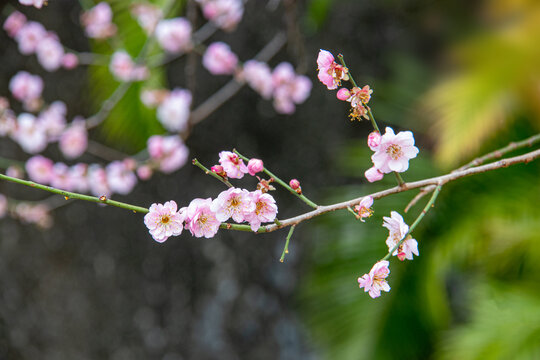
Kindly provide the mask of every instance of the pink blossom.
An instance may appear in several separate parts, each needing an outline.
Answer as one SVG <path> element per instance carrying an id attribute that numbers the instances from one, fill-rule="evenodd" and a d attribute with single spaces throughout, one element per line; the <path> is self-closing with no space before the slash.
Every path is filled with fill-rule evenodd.
<path id="1" fill-rule="evenodd" d="M 52 36 L 47 36 L 37 45 L 36 50 L 37 59 L 44 69 L 48 71 L 54 71 L 58 69 L 61 65 L 64 54 L 64 49 L 56 37 Z"/>
<path id="2" fill-rule="evenodd" d="M 20 113 L 17 119 L 17 129 L 13 135 L 14 141 L 15 139 L 26 153 L 38 153 L 44 150 L 47 145 L 47 139 L 45 131 L 43 127 L 36 119 L 34 115 L 27 113 Z"/>
<path id="3" fill-rule="evenodd" d="M 155 31 L 156 38 L 161 47 L 167 52 L 172 53 L 178 53 L 187 51 L 192 48 L 191 37 L 192 30 L 190 22 L 184 18 L 173 18 L 171 19 L 161 20 L 157 25 Z"/>
<path id="4" fill-rule="evenodd" d="M 244 8 L 242 0 L 196 0 L 201 4 L 203 13 L 206 19 L 211 21 L 220 28 L 227 31 L 233 31 L 242 18 Z"/>
<path id="5" fill-rule="evenodd" d="M 59 145 L 60 149 L 65 157 L 68 159 L 75 159 L 83 154 L 87 147 L 88 141 L 88 137 L 85 122 L 82 118 L 75 118 L 70 125 L 62 134 L 60 138 Z"/>
<path id="6" fill-rule="evenodd" d="M 25 167 L 27 173 L 29 178 L 33 181 L 42 184 L 49 184 L 51 180 L 52 176 L 53 166 L 54 165 L 53 161 L 47 158 L 40 155 L 36 155 L 27 160 Z"/>
<path id="7" fill-rule="evenodd" d="M 105 170 L 100 165 L 96 164 L 91 164 L 88 168 L 87 172 L 87 176 L 88 182 L 90 188 L 90 192 L 95 196 L 104 196 L 109 197 L 111 194 L 111 190 L 108 183 L 107 178 L 107 174 Z"/>
<path id="8" fill-rule="evenodd" d="M 169 238 L 167 237 L 181 235 L 183 228 L 183 224 L 186 215 L 184 210 L 177 211 L 177 205 L 175 201 L 171 200 L 163 204 L 159 204 L 155 203 L 150 206 L 149 211 L 144 218 L 144 222 L 154 240 L 161 243 Z"/>
<path id="9" fill-rule="evenodd" d="M 375 153 L 371 157 L 374 165 L 381 173 L 389 173 L 393 171 L 398 172 L 403 172 L 407 170 L 409 166 L 409 159 L 415 158 L 419 152 L 418 148 L 414 146 L 414 137 L 411 131 L 400 132 L 395 136 L 393 129 L 387 126 L 385 134 L 381 137 L 381 142 Z"/>
<path id="10" fill-rule="evenodd" d="M 190 112 L 190 108 L 192 100 L 192 95 L 188 90 L 175 88 L 170 94 L 159 106 L 157 110 L 157 116 L 159 120 L 168 131 L 183 131 L 187 128 Z"/>
<path id="11" fill-rule="evenodd" d="M 289 183 L 289 186 L 294 190 L 296 190 L 300 188 L 300 182 L 296 179 L 291 179 Z"/>
<path id="12" fill-rule="evenodd" d="M 6 175 L 10 177 L 21 179 L 23 179 L 24 174 L 22 169 L 17 165 L 10 165 L 6 170 Z"/>
<path id="13" fill-rule="evenodd" d="M 40 42 L 44 39 L 47 34 L 46 29 L 40 23 L 32 21 L 28 21 L 23 25 L 15 35 L 15 39 L 18 44 L 19 50 L 22 54 L 27 55 L 34 53 L 36 49 Z"/>
<path id="14" fill-rule="evenodd" d="M 79 60 L 77 56 L 75 54 L 71 53 L 68 53 L 64 54 L 61 60 L 61 64 L 63 68 L 70 70 L 74 68 L 79 64 Z"/>
<path id="15" fill-rule="evenodd" d="M 65 118 L 67 111 L 66 105 L 61 101 L 56 101 L 51 104 L 45 109 L 41 111 L 38 117 L 38 120 L 48 136 L 54 138 L 60 136 L 64 130 L 66 126 L 66 118 Z"/>
<path id="16" fill-rule="evenodd" d="M 408 233 L 409 227 L 404 221 L 402 217 L 399 213 L 392 211 L 391 213 L 391 217 L 383 217 L 383 227 L 386 227 L 389 231 L 389 235 L 386 241 L 389 251 L 393 249 Z M 395 257 L 399 253 L 404 253 L 404 258 L 411 260 L 413 259 L 413 254 L 417 256 L 419 255 L 417 241 L 408 235 L 406 240 L 391 254 Z"/>
<path id="17" fill-rule="evenodd" d="M 0 194 L 0 218 L 2 218 L 6 215 L 8 208 L 8 202 L 6 197 L 2 194 Z"/>
<path id="18" fill-rule="evenodd" d="M 361 220 L 362 222 L 366 221 L 363 219 L 369 217 L 373 214 L 373 209 L 372 211 L 371 207 L 373 204 L 373 199 L 371 196 L 367 196 L 362 199 L 359 205 L 356 205 L 354 209 L 358 216 Z"/>
<path id="19" fill-rule="evenodd" d="M 135 16 L 139 24 L 144 30 L 148 35 L 152 34 L 163 15 L 161 9 L 158 7 L 153 5 L 140 3 L 132 5 L 131 10 L 132 15 Z"/>
<path id="20" fill-rule="evenodd" d="M 364 289 L 365 292 L 369 292 L 369 295 L 373 298 L 379 297 L 381 295 L 381 291 L 390 292 L 390 287 L 385 279 L 387 278 L 390 272 L 389 267 L 389 262 L 385 260 L 376 263 L 372 268 L 368 274 L 364 274 L 362 277 L 358 278 L 359 287 Z"/>
<path id="21" fill-rule="evenodd" d="M 104 39 L 114 35 L 116 32 L 116 26 L 112 22 L 113 13 L 108 3 L 104 2 L 101 2 L 81 15 L 81 22 L 85 28 L 85 32 L 89 38 Z"/>
<path id="22" fill-rule="evenodd" d="M 198 198 L 193 200 L 192 200 L 187 208 L 186 214 L 185 227 L 190 231 L 193 236 L 209 238 L 213 237 L 219 229 L 221 222 L 217 220 L 216 215 L 210 208 L 212 204 L 212 198 L 202 199 Z"/>
<path id="23" fill-rule="evenodd" d="M 172 173 L 184 165 L 188 158 L 189 151 L 179 136 L 169 136 L 165 137 L 156 135 L 149 138 L 147 144 L 148 151 L 152 160 L 156 162 L 160 170 L 165 173 Z"/>
<path id="24" fill-rule="evenodd" d="M 216 174 L 224 178 L 228 177 L 227 176 L 226 172 L 225 172 L 223 167 L 220 165 L 215 165 L 211 167 L 211 171 Z"/>
<path id="25" fill-rule="evenodd" d="M 122 50 L 115 52 L 112 56 L 110 65 L 110 69 L 111 73 L 115 76 L 117 80 L 125 82 L 132 81 L 137 81 L 144 80 L 148 76 L 148 72 L 145 66 L 140 65 L 136 65 L 128 53 Z"/>
<path id="26" fill-rule="evenodd" d="M 50 182 L 51 186 L 65 190 L 70 191 L 74 189 L 74 185 L 72 182 L 72 178 L 70 173 L 70 169 L 65 163 L 59 162 L 54 164 L 52 170 L 52 174 Z"/>
<path id="27" fill-rule="evenodd" d="M 368 139 L 367 141 L 368 145 L 372 151 L 377 151 L 379 145 L 380 145 L 382 137 L 378 131 L 373 131 L 368 135 Z"/>
<path id="28" fill-rule="evenodd" d="M 252 202 L 255 206 L 253 210 L 245 214 L 245 220 L 250 224 L 252 231 L 256 232 L 260 228 L 261 223 L 266 222 L 271 222 L 275 220 L 278 210 L 276 205 L 275 200 L 270 194 L 261 192 L 260 190 L 256 190 L 256 191 L 249 193 Z"/>
<path id="29" fill-rule="evenodd" d="M 364 174 L 367 180 L 372 183 L 380 180 L 384 177 L 384 174 L 379 171 L 376 167 L 372 167 L 366 171 L 365 174 Z"/>
<path id="30" fill-rule="evenodd" d="M 25 16 L 26 15 L 24 15 L 18 11 L 15 11 L 10 14 L 6 20 L 3 25 L 3 29 L 7 32 L 10 37 L 15 37 L 19 30 L 23 27 L 27 20 Z"/>
<path id="31" fill-rule="evenodd" d="M 244 221 L 244 215 L 255 211 L 255 205 L 246 189 L 230 188 L 228 190 L 221 192 L 218 196 L 212 203 L 209 209 L 214 212 L 217 220 L 221 222 L 227 221 L 231 216 L 235 222 L 240 223 Z"/>
<path id="32" fill-rule="evenodd" d="M 16 205 L 14 210 L 14 214 L 24 223 L 32 223 L 37 225 L 42 228 L 49 228 L 52 224 L 52 219 L 50 215 L 48 206 L 42 203 L 35 205 L 25 202 L 21 202 Z"/>
<path id="33" fill-rule="evenodd" d="M 235 70 L 238 63 L 238 57 L 233 53 L 228 45 L 222 42 L 214 42 L 208 46 L 203 56 L 202 61 L 204 67 L 212 74 L 216 75 L 220 75 L 233 74 Z"/>
<path id="34" fill-rule="evenodd" d="M 229 178 L 235 178 L 239 179 L 243 177 L 249 171 L 247 167 L 244 163 L 242 159 L 240 159 L 238 155 L 234 153 L 226 151 L 219 152 L 219 162 L 223 167 L 224 170 Z"/>
<path id="35" fill-rule="evenodd" d="M 254 60 L 250 60 L 245 62 L 243 67 L 242 74 L 243 77 L 250 87 L 260 94 L 263 98 L 268 99 L 272 96 L 273 90 L 272 75 L 271 71 L 269 67 L 266 63 Z"/>
<path id="36" fill-rule="evenodd" d="M 19 0 L 19 3 L 23 5 L 29 6 L 33 6 L 39 9 L 44 5 L 42 4 L 46 4 L 47 0 Z"/>
<path id="37" fill-rule="evenodd" d="M 264 166 L 262 160 L 253 158 L 251 159 L 250 159 L 247 166 L 249 174 L 252 176 L 256 175 L 255 174 L 264 170 Z"/>
<path id="38" fill-rule="evenodd" d="M 318 75 L 319 80 L 330 90 L 336 89 L 340 84 L 342 80 L 349 80 L 348 69 L 342 66 L 337 64 L 333 56 L 330 52 L 321 49 L 318 55 L 317 62 L 319 72 Z"/>
<path id="39" fill-rule="evenodd" d="M 279 113 L 286 114 L 290 114 L 294 112 L 295 108 L 295 104 L 299 104 L 306 100 L 310 93 L 312 87 L 311 82 L 306 76 L 297 76 L 291 63 L 281 62 L 274 70 L 272 74 L 272 79 L 274 91 L 274 107 Z"/>
<path id="40" fill-rule="evenodd" d="M 137 178 L 130 167 L 128 167 L 126 161 L 114 161 L 107 165 L 106 169 L 107 177 L 107 182 L 112 192 L 118 193 L 122 195 L 126 195 L 132 191 L 135 186 L 137 182 Z"/>
<path id="41" fill-rule="evenodd" d="M 342 88 L 340 89 L 339 89 L 336 95 L 339 100 L 346 101 L 350 98 L 351 94 L 349 90 L 346 88 Z"/>
<path id="42" fill-rule="evenodd" d="M 43 90 L 43 80 L 37 75 L 32 75 L 25 71 L 19 71 L 16 75 L 12 77 L 9 84 L 9 88 L 14 98 L 20 101 L 25 103 L 32 100 L 40 98 Z"/>

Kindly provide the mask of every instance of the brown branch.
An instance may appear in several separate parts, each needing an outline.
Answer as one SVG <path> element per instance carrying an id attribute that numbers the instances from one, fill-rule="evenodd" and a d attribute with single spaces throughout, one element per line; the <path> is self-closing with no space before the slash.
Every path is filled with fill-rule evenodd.
<path id="1" fill-rule="evenodd" d="M 540 149 L 522 155 L 497 161 L 493 163 L 467 169 L 457 171 L 444 175 L 414 182 L 406 183 L 401 186 L 398 186 L 346 201 L 326 206 L 320 206 L 315 210 L 284 220 L 280 220 L 281 225 L 273 224 L 265 226 L 263 232 L 271 232 L 286 227 L 298 224 L 309 219 L 322 215 L 326 213 L 342 209 L 359 204 L 363 198 L 370 196 L 374 199 L 379 199 L 391 195 L 414 189 L 425 187 L 429 185 L 437 186 L 445 184 L 467 176 L 478 174 L 510 166 L 521 163 L 528 163 L 540 157 Z"/>
<path id="2" fill-rule="evenodd" d="M 521 141 L 516 142 L 512 142 L 506 146 L 484 155 L 480 157 L 475 159 L 468 163 L 452 171 L 455 172 L 471 168 L 472 167 L 480 165 L 487 161 L 499 158 L 508 153 L 515 150 L 526 147 L 531 147 L 536 143 L 540 142 L 540 134 L 537 134 Z M 436 188 L 433 184 L 422 189 L 409 203 L 406 207 L 404 211 L 406 212 L 420 200 L 424 196 L 430 193 Z"/>

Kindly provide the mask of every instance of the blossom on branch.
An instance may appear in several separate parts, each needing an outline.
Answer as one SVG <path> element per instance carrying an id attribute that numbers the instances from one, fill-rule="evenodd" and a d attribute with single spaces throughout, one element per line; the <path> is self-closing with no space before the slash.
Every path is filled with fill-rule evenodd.
<path id="1" fill-rule="evenodd" d="M 190 108 L 192 100 L 192 95 L 188 90 L 176 88 L 160 103 L 157 109 L 157 118 L 168 131 L 183 131 L 187 129 L 190 112 Z"/>
<path id="2" fill-rule="evenodd" d="M 272 95 L 274 89 L 272 79 L 272 73 L 270 67 L 266 63 L 254 60 L 249 60 L 244 63 L 242 71 L 242 75 L 243 79 L 247 82 L 250 87 L 258 93 L 265 99 L 270 99 Z"/>
<path id="3" fill-rule="evenodd" d="M 242 17 L 244 8 L 242 0 L 196 0 L 201 6 L 204 17 L 212 22 L 221 29 L 228 31 L 234 30 Z"/>
<path id="4" fill-rule="evenodd" d="M 156 39 L 161 47 L 167 52 L 172 53 L 179 53 L 184 52 L 190 49 L 192 45 L 191 40 L 192 29 L 189 21 L 184 18 L 174 18 L 170 19 L 162 20 L 157 24 L 155 31 Z"/>
<path id="5" fill-rule="evenodd" d="M 414 146 L 415 141 L 412 132 L 408 131 L 400 132 L 396 135 L 391 127 L 386 127 L 386 132 L 382 137 L 379 144 L 371 158 L 376 169 L 385 174 L 392 172 L 403 172 L 407 170 L 409 166 L 409 159 L 415 158 L 419 152 L 418 148 Z"/>
<path id="6" fill-rule="evenodd" d="M 385 260 L 376 263 L 372 268 L 368 274 L 364 274 L 363 276 L 358 278 L 359 287 L 364 289 L 365 292 L 369 292 L 369 295 L 373 298 L 379 297 L 381 295 L 381 291 L 390 292 L 390 287 L 386 280 L 390 272 L 389 267 L 389 262 Z"/>
<path id="7" fill-rule="evenodd" d="M 349 80 L 348 69 L 345 67 L 336 63 L 333 55 L 329 52 L 321 49 L 318 55 L 317 62 L 319 72 L 318 75 L 319 80 L 330 90 L 336 89 L 341 83 L 341 80 Z"/>
<path id="8" fill-rule="evenodd" d="M 383 217 L 383 227 L 386 227 L 390 231 L 386 241 L 389 251 L 393 249 L 408 233 L 409 227 L 404 221 L 401 215 L 395 211 L 391 211 L 391 217 Z M 409 235 L 405 241 L 392 253 L 393 256 L 397 256 L 401 260 L 407 259 L 412 261 L 413 255 L 419 256 L 417 241 Z"/>
<path id="9" fill-rule="evenodd" d="M 223 168 L 229 178 L 234 178 L 238 179 L 242 178 L 245 174 L 249 172 L 248 168 L 244 163 L 242 159 L 236 154 L 232 152 L 227 151 L 223 151 L 219 153 L 219 162 Z"/>
<path id="10" fill-rule="evenodd" d="M 85 28 L 86 35 L 91 38 L 100 39 L 104 39 L 113 36 L 116 32 L 117 28 L 112 22 L 113 13 L 108 3 L 104 2 L 101 2 L 81 15 L 81 22 Z"/>
<path id="11" fill-rule="evenodd" d="M 191 201 L 186 211 L 185 228 L 189 230 L 193 236 L 209 238 L 213 237 L 219 229 L 221 222 L 216 218 L 216 214 L 211 210 L 212 200 L 211 198 L 203 199 L 198 198 Z"/>
<path id="12" fill-rule="evenodd" d="M 161 243 L 168 239 L 171 236 L 181 235 L 183 228 L 183 223 L 186 217 L 185 210 L 177 211 L 177 205 L 175 201 L 171 200 L 163 204 L 157 204 L 159 203 L 152 204 L 144 218 L 144 222 L 154 240 Z"/>
<path id="13" fill-rule="evenodd" d="M 357 214 L 357 218 L 360 218 L 362 222 L 365 222 L 364 218 L 370 217 L 373 213 L 373 209 L 372 211 L 371 207 L 373 204 L 373 199 L 371 196 L 367 196 L 362 199 L 359 205 L 356 205 L 354 209 Z"/>
<path id="14" fill-rule="evenodd" d="M 259 228 L 263 222 L 271 222 L 275 220 L 278 211 L 277 207 L 275 203 L 275 199 L 268 193 L 264 193 L 260 190 L 256 190 L 256 191 L 249 193 L 252 202 L 254 203 L 255 207 L 252 211 L 245 214 L 245 219 L 250 225 L 252 231 L 256 232 Z"/>
<path id="15" fill-rule="evenodd" d="M 189 151 L 180 137 L 176 135 L 170 136 L 164 136 L 154 135 L 149 138 L 147 142 L 147 148 L 152 162 L 156 162 L 156 166 L 161 171 L 168 174 L 177 170 L 187 162 Z"/>
<path id="16" fill-rule="evenodd" d="M 245 215 L 255 211 L 255 204 L 250 196 L 248 191 L 244 189 L 234 188 L 229 188 L 229 189 L 220 193 L 217 198 L 213 200 L 210 209 L 214 212 L 217 219 L 221 222 L 227 221 L 231 216 L 235 222 L 240 223 L 245 220 Z"/>
<path id="17" fill-rule="evenodd" d="M 233 53 L 228 45 L 222 42 L 214 42 L 208 46 L 203 56 L 202 61 L 203 65 L 211 74 L 216 75 L 226 75 L 234 73 L 238 63 L 238 57 Z"/>
<path id="18" fill-rule="evenodd" d="M 264 170 L 263 160 L 253 158 L 251 159 L 250 159 L 247 166 L 249 174 L 252 176 L 255 176 L 255 174 Z"/>

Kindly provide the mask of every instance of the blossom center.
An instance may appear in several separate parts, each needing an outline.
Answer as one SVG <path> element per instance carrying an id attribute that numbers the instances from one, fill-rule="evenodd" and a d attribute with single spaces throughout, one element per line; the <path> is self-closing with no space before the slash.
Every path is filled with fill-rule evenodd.
<path id="1" fill-rule="evenodd" d="M 161 223 L 164 224 L 165 224 L 169 223 L 170 219 L 171 218 L 167 215 L 162 215 L 160 221 L 161 219 Z"/>
<path id="2" fill-rule="evenodd" d="M 394 160 L 396 160 L 403 156 L 402 147 L 396 144 L 391 144 L 393 145 L 388 146 L 386 150 L 386 153 Z"/>

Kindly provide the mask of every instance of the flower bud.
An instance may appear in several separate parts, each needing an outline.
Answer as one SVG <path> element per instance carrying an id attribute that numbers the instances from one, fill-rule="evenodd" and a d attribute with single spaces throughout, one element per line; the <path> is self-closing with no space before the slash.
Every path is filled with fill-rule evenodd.
<path id="1" fill-rule="evenodd" d="M 342 89 L 339 89 L 336 95 L 339 100 L 346 101 L 351 95 L 350 91 L 349 90 L 345 88 L 340 88 Z"/>
<path id="2" fill-rule="evenodd" d="M 143 165 L 137 168 L 137 173 L 138 177 L 142 180 L 149 180 L 152 175 L 153 171 L 151 167 L 147 165 Z"/>
<path id="3" fill-rule="evenodd" d="M 64 68 L 69 70 L 74 68 L 79 64 L 79 60 L 78 58 L 75 54 L 71 53 L 68 53 L 64 54 L 61 60 L 61 63 Z"/>
<path id="4" fill-rule="evenodd" d="M 223 166 L 219 165 L 215 165 L 211 167 L 211 171 L 220 176 L 224 178 L 228 177 L 227 176 L 226 172 L 224 170 Z"/>
<path id="5" fill-rule="evenodd" d="M 397 255 L 397 256 L 400 261 L 404 261 L 406 258 L 406 253 L 402 251 L 403 252 L 399 252 Z"/>
<path id="6" fill-rule="evenodd" d="M 296 179 L 292 179 L 291 181 L 290 179 L 289 185 L 292 189 L 296 191 L 296 193 L 300 195 L 302 194 L 302 190 L 300 184 L 300 182 Z"/>
<path id="7" fill-rule="evenodd" d="M 366 178 L 369 182 L 373 182 L 381 180 L 383 178 L 384 174 L 374 167 L 372 167 L 365 172 L 365 176 Z"/>
<path id="8" fill-rule="evenodd" d="M 369 134 L 368 139 L 367 141 L 368 145 L 372 151 L 376 151 L 381 142 L 382 137 L 378 131 L 374 131 Z"/>
<path id="9" fill-rule="evenodd" d="M 264 168 L 262 160 L 253 158 L 254 159 L 250 159 L 247 166 L 249 174 L 252 176 L 253 176 L 257 173 L 263 171 Z"/>

